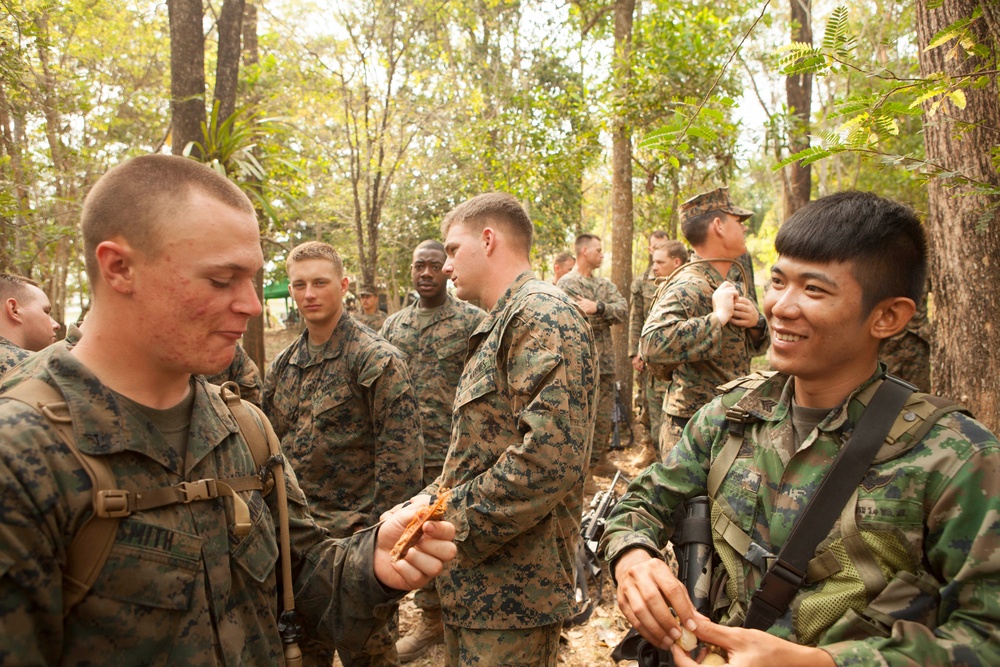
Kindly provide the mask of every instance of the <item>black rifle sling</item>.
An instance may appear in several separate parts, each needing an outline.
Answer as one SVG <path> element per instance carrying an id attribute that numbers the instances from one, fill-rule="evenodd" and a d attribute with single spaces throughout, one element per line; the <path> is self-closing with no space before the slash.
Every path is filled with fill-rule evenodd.
<path id="1" fill-rule="evenodd" d="M 776 560 L 766 573 L 751 600 L 743 627 L 762 630 L 767 630 L 783 615 L 805 580 L 807 565 L 820 541 L 827 536 L 836 519 L 857 488 L 886 438 L 901 409 L 914 390 L 910 385 L 887 375 L 871 400 L 849 439 L 841 449 L 813 496 L 795 522 L 787 539 Z"/>

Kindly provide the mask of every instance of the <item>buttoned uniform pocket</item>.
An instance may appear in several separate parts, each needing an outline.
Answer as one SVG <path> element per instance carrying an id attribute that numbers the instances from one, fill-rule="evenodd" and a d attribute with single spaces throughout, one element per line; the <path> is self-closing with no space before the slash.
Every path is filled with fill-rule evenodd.
<path id="1" fill-rule="evenodd" d="M 350 385 L 343 384 L 321 394 L 313 399 L 313 420 L 315 425 L 314 430 L 320 434 L 327 428 L 343 429 L 348 424 L 355 419 L 355 408 L 352 391 Z"/>
<path id="2" fill-rule="evenodd" d="M 490 372 L 475 378 L 468 382 L 460 383 L 455 399 L 454 408 L 456 412 L 465 405 L 485 396 L 497 389 L 495 375 L 494 373 Z"/>
<path id="3" fill-rule="evenodd" d="M 263 503 L 263 497 L 259 491 L 252 491 L 247 502 L 251 509 L 251 516 L 256 518 L 249 534 L 238 541 L 230 531 L 231 558 L 256 582 L 264 582 L 275 569 L 279 554 L 274 521 L 269 511 Z"/>

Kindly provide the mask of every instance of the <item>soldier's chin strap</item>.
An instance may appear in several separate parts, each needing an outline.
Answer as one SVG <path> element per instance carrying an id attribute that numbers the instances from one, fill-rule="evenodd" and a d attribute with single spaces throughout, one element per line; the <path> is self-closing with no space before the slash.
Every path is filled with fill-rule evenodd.
<path id="1" fill-rule="evenodd" d="M 898 414 L 915 388 L 899 379 L 886 375 L 854 429 L 850 438 L 842 447 L 820 484 L 795 522 L 785 543 L 774 562 L 764 575 L 750 602 L 743 628 L 766 630 L 783 615 L 805 580 L 808 563 L 815 553 L 816 546 L 829 532 L 844 506 L 857 489 L 893 425 Z"/>

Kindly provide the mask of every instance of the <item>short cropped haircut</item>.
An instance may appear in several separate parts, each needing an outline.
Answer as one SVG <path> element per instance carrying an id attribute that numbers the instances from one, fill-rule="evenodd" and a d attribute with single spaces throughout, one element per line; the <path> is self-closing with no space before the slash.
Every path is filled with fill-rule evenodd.
<path id="1" fill-rule="evenodd" d="M 525 255 L 529 255 L 533 240 L 534 228 L 529 216 L 516 198 L 508 193 L 494 192 L 478 195 L 460 204 L 445 216 L 441 226 L 442 236 L 446 237 L 449 230 L 455 223 L 481 231 L 491 223 L 509 233 Z"/>
<path id="2" fill-rule="evenodd" d="M 587 246 L 592 240 L 600 241 L 600 237 L 594 234 L 588 233 L 582 233 L 577 236 L 574 245 L 575 253 L 579 256 L 583 248 Z"/>
<path id="3" fill-rule="evenodd" d="M 575 257 L 568 252 L 561 252 L 555 256 L 554 261 L 554 265 L 559 265 L 568 262 L 575 262 Z"/>
<path id="4" fill-rule="evenodd" d="M 663 230 L 654 230 L 648 235 L 648 241 L 652 244 L 654 240 L 659 241 L 663 241 L 669 239 L 669 236 L 667 232 Z"/>
<path id="5" fill-rule="evenodd" d="M 18 275 L 5 273 L 0 273 L 0 300 L 5 300 L 9 298 L 20 299 L 22 300 L 26 298 L 29 286 L 39 287 L 38 283 L 26 277 Z"/>
<path id="6" fill-rule="evenodd" d="M 799 260 L 822 263 L 850 262 L 854 276 L 862 288 L 862 316 L 866 317 L 883 300 L 894 297 L 908 297 L 918 304 L 922 295 L 927 271 L 927 242 L 924 230 L 916 213 L 907 206 L 869 192 L 845 191 L 810 202 L 796 212 L 781 226 L 775 240 L 775 249 L 779 255 Z"/>
<path id="7" fill-rule="evenodd" d="M 687 262 L 689 258 L 689 253 L 687 248 L 681 241 L 675 240 L 668 240 L 658 247 L 658 249 L 666 251 L 668 257 L 679 259 L 685 262 Z"/>
<path id="8" fill-rule="evenodd" d="M 421 242 L 415 247 L 414 251 L 425 249 L 429 249 L 439 251 L 445 254 L 445 249 L 443 244 L 440 241 L 432 239 L 428 239 Z"/>
<path id="9" fill-rule="evenodd" d="M 295 262 L 309 260 L 320 259 L 328 261 L 333 264 L 338 276 L 343 277 L 343 263 L 341 258 L 333 246 L 325 242 L 313 241 L 308 241 L 297 246 L 291 250 L 286 261 L 286 268 Z"/>
<path id="10" fill-rule="evenodd" d="M 255 215 L 252 203 L 238 187 L 224 176 L 205 165 L 184 157 L 159 154 L 151 154 L 133 158 L 111 169 L 92 187 L 83 204 L 81 220 L 87 274 L 94 285 L 99 277 L 96 249 L 100 243 L 120 235 L 139 251 L 155 259 L 158 254 L 162 240 L 162 230 L 180 203 L 184 202 L 197 191 L 239 211 Z"/>
<path id="11" fill-rule="evenodd" d="M 692 246 L 697 246 L 702 244 L 706 240 L 708 227 L 714 219 L 723 215 L 723 211 L 718 209 L 708 211 L 699 215 L 684 220 L 682 224 L 682 232 L 684 236 Z"/>

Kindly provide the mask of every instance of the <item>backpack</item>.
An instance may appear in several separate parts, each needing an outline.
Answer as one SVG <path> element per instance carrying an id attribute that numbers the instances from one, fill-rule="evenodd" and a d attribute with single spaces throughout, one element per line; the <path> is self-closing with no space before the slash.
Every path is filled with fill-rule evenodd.
<path id="1" fill-rule="evenodd" d="M 63 618 L 83 600 L 96 580 L 112 549 L 120 520 L 133 512 L 171 505 L 208 500 L 221 496 L 230 496 L 233 500 L 236 535 L 247 535 L 252 527 L 249 509 L 237 491 L 259 490 L 265 496 L 277 488 L 284 611 L 281 619 L 294 618 L 294 599 L 292 590 L 287 498 L 284 483 L 275 483 L 276 478 L 283 478 L 283 460 L 278 439 L 262 411 L 254 405 L 240 398 L 238 385 L 229 381 L 220 386 L 207 383 L 207 390 L 219 392 L 237 423 L 240 431 L 249 448 L 258 473 L 254 475 L 223 479 L 207 479 L 144 491 L 129 491 L 118 488 L 109 464 L 103 457 L 86 454 L 78 448 L 67 405 L 58 389 L 39 379 L 31 378 L 0 394 L 26 404 L 41 413 L 49 421 L 91 480 L 93 511 L 74 536 L 67 549 L 67 563 L 63 573 Z M 294 636 L 285 640 L 286 664 L 293 665 L 298 649 Z M 251 411 L 256 412 L 259 420 L 254 420 Z M 270 475 L 272 467 L 277 467 L 278 471 Z"/>

